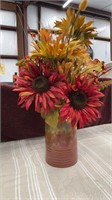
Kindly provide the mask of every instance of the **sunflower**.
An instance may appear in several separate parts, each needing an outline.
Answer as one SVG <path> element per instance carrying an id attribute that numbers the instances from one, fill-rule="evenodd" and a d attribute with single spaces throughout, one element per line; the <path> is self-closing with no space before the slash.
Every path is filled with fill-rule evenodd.
<path id="1" fill-rule="evenodd" d="M 98 99 L 104 96 L 99 90 L 99 86 L 98 83 L 95 83 L 95 79 L 88 80 L 87 76 L 86 75 L 81 78 L 80 74 L 76 79 L 74 85 L 69 85 L 68 90 L 66 102 L 61 108 L 60 111 L 60 115 L 61 121 L 66 121 L 71 123 L 73 128 L 74 127 L 77 125 L 78 122 L 80 128 L 84 127 L 87 123 L 94 121 L 98 118 L 102 117 L 101 116 L 100 112 L 95 108 L 102 106 L 104 104 Z"/>
<path id="2" fill-rule="evenodd" d="M 14 91 L 20 92 L 19 93 L 18 105 L 21 105 L 21 107 L 25 107 L 27 111 L 34 100 L 35 102 L 35 111 L 37 112 L 41 112 L 41 110 L 45 112 L 46 115 L 50 110 L 55 108 L 55 104 L 56 104 L 60 103 L 60 99 L 63 99 L 65 95 L 64 94 L 64 90 L 66 90 L 66 85 L 65 76 L 55 71 L 56 72 L 52 72 L 50 69 L 50 67 L 41 60 L 37 59 L 35 63 L 31 62 L 28 62 L 27 64 L 27 68 L 24 67 L 21 71 L 20 74 L 20 76 L 18 76 L 16 81 L 14 85 Z"/>

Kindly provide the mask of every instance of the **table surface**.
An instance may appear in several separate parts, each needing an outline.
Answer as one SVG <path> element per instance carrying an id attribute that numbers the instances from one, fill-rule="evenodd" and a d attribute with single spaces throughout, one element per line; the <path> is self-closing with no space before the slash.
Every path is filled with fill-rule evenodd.
<path id="1" fill-rule="evenodd" d="M 0 194 L 1 200 L 108 200 L 112 200 L 112 124 L 106 124 L 77 130 L 78 144 L 78 160 L 77 164 L 71 167 L 67 168 L 57 168 L 49 166 L 45 161 L 45 146 L 44 137 L 41 137 L 29 139 L 10 142 L 2 143 L 0 145 Z"/>

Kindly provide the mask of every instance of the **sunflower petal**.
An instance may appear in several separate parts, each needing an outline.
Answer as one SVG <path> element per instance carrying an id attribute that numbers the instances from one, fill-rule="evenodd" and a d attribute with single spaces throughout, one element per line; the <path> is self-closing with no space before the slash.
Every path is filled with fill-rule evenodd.
<path id="1" fill-rule="evenodd" d="M 31 97 L 26 101 L 25 106 L 26 110 L 28 110 L 31 105 L 33 100 L 34 100 L 34 97 L 33 96 Z"/>

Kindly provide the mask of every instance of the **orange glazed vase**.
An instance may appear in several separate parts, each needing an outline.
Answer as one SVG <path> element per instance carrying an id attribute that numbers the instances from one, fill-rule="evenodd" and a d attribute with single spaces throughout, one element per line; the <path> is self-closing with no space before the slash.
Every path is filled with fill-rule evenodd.
<path id="1" fill-rule="evenodd" d="M 46 151 L 46 162 L 50 165 L 54 167 L 60 168 L 64 168 L 72 166 L 76 164 L 77 162 L 77 139 L 76 132 L 77 128 L 74 128 L 74 129 L 70 126 L 72 125 L 65 122 L 64 123 L 60 123 L 58 124 L 58 128 L 55 128 L 46 124 L 45 125 L 45 133 Z"/>

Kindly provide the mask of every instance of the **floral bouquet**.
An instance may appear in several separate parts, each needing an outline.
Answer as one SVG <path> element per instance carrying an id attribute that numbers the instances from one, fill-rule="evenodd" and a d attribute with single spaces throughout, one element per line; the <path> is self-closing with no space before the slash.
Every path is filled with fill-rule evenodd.
<path id="1" fill-rule="evenodd" d="M 46 124 L 56 128 L 58 127 L 58 123 L 66 122 L 74 128 L 78 125 L 81 128 L 102 116 L 97 108 L 103 105 L 101 99 L 104 95 L 101 91 L 102 88 L 106 87 L 111 84 L 111 81 L 100 82 L 99 77 L 103 74 L 107 72 L 107 69 L 103 62 L 97 59 L 92 60 L 90 56 L 87 51 L 88 46 L 91 44 L 91 40 L 96 36 L 95 27 L 92 26 L 93 21 L 85 22 L 85 16 L 80 15 L 80 11 L 84 11 L 87 6 L 87 0 L 83 0 L 79 5 L 78 11 L 76 12 L 72 9 L 68 9 L 66 12 L 66 17 L 60 21 L 56 21 L 54 25 L 54 33 L 50 30 L 42 28 L 38 33 L 39 35 L 39 40 L 36 34 L 31 34 L 33 38 L 32 44 L 34 48 L 33 52 L 28 56 L 21 60 L 17 63 L 21 68 L 20 73 L 14 85 L 14 91 L 19 92 L 18 104 L 23 108 L 24 107 L 28 110 L 33 102 L 35 105 L 35 111 L 41 113 L 41 115 L 44 119 Z"/>

